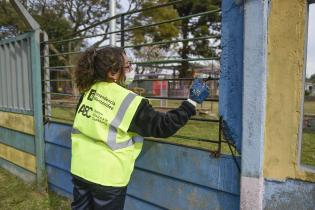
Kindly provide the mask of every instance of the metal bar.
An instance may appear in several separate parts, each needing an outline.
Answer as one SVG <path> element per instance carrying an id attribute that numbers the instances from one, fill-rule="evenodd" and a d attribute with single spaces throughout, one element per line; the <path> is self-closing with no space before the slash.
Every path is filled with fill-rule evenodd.
<path id="1" fill-rule="evenodd" d="M 123 48 L 126 48 L 142 47 L 144 46 L 161 45 L 175 43 L 189 41 L 201 40 L 215 38 L 219 38 L 222 36 L 218 35 L 210 35 L 212 36 L 208 36 L 193 38 L 183 39 L 179 40 L 163 41 L 159 42 L 147 43 L 135 45 L 128 45 Z"/>
<path id="2" fill-rule="evenodd" d="M 45 83 L 44 81 L 45 88 L 45 92 L 48 94 L 45 94 L 45 101 L 46 103 L 50 103 L 51 99 L 51 94 L 49 94 L 51 88 L 50 79 L 50 72 L 48 68 L 49 68 L 49 46 L 47 45 L 42 45 L 43 49 L 43 54 L 44 56 L 42 57 L 43 61 L 43 67 L 44 77 Z M 49 105 L 45 107 L 44 107 L 45 112 L 44 113 L 48 115 L 51 115 L 51 106 Z M 48 36 L 46 32 L 42 32 L 44 41 L 48 41 Z"/>
<path id="3" fill-rule="evenodd" d="M 49 117 L 51 120 L 52 121 L 55 119 L 64 120 L 65 121 L 72 122 L 75 120 L 73 119 L 68 119 L 60 117 L 57 117 L 50 115 L 51 116 L 45 115 L 45 117 Z"/>
<path id="4" fill-rule="evenodd" d="M 123 31 L 129 31 L 146 28 L 172 22 L 178 21 L 191 18 L 194 17 L 201 16 L 214 13 L 220 12 L 220 9 L 216 9 L 218 10 L 213 10 L 205 12 L 199 13 L 178 18 L 171 19 L 166 21 L 162 21 L 157 23 L 150 24 L 145 26 L 139 26 L 128 28 L 123 30 L 113 31 L 106 33 L 102 33 L 94 35 L 81 37 L 77 37 L 75 38 L 62 40 L 56 41 L 50 41 L 45 43 L 59 43 L 73 41 L 79 40 L 81 39 L 92 38 L 100 36 L 108 35 L 117 33 L 121 33 Z"/>
<path id="5" fill-rule="evenodd" d="M 218 155 L 222 154 L 221 153 L 221 149 L 222 137 L 222 128 L 223 118 L 224 117 L 220 116 L 219 123 L 219 140 L 218 151 Z"/>
<path id="6" fill-rule="evenodd" d="M 110 44 L 111 46 L 115 46 L 116 44 L 115 35 L 117 34 L 111 33 L 115 31 L 116 27 L 116 18 L 112 18 L 110 21 L 110 33 L 111 31 L 110 38 Z M 114 0 L 110 0 L 109 4 L 110 8 L 110 16 L 113 17 L 115 16 L 116 10 L 116 1 Z"/>
<path id="7" fill-rule="evenodd" d="M 42 80 L 45 82 L 50 82 L 48 81 L 53 82 L 70 82 L 73 80 L 69 79 L 52 79 L 50 80 Z"/>
<path id="8" fill-rule="evenodd" d="M 175 22 L 178 21 L 191 18 L 194 17 L 202 16 L 214 13 L 220 12 L 222 10 L 218 9 L 217 10 L 213 10 L 199 13 L 194 14 L 185 16 L 183 17 L 175 18 L 168 20 L 155 23 L 146 25 L 144 26 L 138 26 L 125 29 L 124 31 L 128 31 L 140 29 L 154 26 L 161 25 L 167 23 Z M 119 31 L 115 31 L 117 32 L 121 32 L 121 30 Z"/>
<path id="9" fill-rule="evenodd" d="M 125 30 L 124 32 L 125 26 L 125 15 L 122 15 L 121 18 L 121 31 L 122 29 L 120 41 L 120 46 L 123 47 L 125 46 Z"/>
<path id="10" fill-rule="evenodd" d="M 219 120 L 210 119 L 198 118 L 190 118 L 190 120 L 197 121 L 203 121 L 208 122 L 219 123 Z"/>
<path id="11" fill-rule="evenodd" d="M 121 36 L 120 43 L 121 41 L 121 47 L 126 48 L 142 47 L 146 46 L 159 45 L 175 43 L 189 41 L 201 40 L 206 39 L 219 38 L 222 36 L 218 35 L 215 35 L 200 37 L 185 39 L 180 39 L 168 41 L 164 41 L 158 42 L 147 43 L 135 45 L 130 45 L 124 46 L 125 44 L 125 33 L 123 30 L 120 36 Z M 75 51 L 73 52 L 59 53 L 42 56 L 40 57 L 46 57 L 46 56 L 50 57 L 62 55 L 69 55 L 82 53 L 82 51 Z M 121 28 L 124 28 L 124 16 L 121 16 L 122 20 L 121 21 Z M 216 47 L 209 47 L 212 48 L 218 48 Z"/>
<path id="12" fill-rule="evenodd" d="M 227 143 L 231 153 L 234 161 L 238 169 L 239 173 L 241 172 L 241 168 L 239 164 L 236 159 L 236 157 L 231 147 L 231 145 L 229 142 Z"/>
<path id="13" fill-rule="evenodd" d="M 36 30 L 31 37 L 31 44 L 32 76 L 33 101 L 34 111 L 34 117 L 35 121 L 34 125 L 35 129 L 35 136 L 36 158 L 36 171 L 37 185 L 40 190 L 43 190 L 44 186 L 46 186 L 45 181 L 45 163 L 44 159 L 45 153 L 44 130 L 43 124 L 42 101 L 41 73 L 40 56 L 40 31 Z"/>
<path id="14" fill-rule="evenodd" d="M 20 2 L 21 1 L 15 0 L 10 0 L 11 5 L 13 6 L 15 10 L 23 20 L 25 24 L 33 30 L 38 30 L 40 29 L 40 25 L 37 22 L 30 14 Z"/>
<path id="15" fill-rule="evenodd" d="M 156 78 L 158 79 L 134 79 L 133 81 L 137 82 L 146 81 L 192 81 L 196 78 L 171 78 L 167 79 L 167 78 L 164 79 L 160 78 L 162 79 Z M 219 80 L 219 78 L 211 78 L 208 80 Z M 143 76 L 145 76 L 144 74 Z"/>
<path id="16" fill-rule="evenodd" d="M 73 52 L 59 53 L 54 54 L 50 54 L 42 56 L 40 57 L 50 57 L 62 55 L 69 55 L 82 53 L 82 51 L 73 51 Z"/>
<path id="17" fill-rule="evenodd" d="M 161 99 L 176 100 L 187 100 L 187 97 L 168 97 L 152 96 L 145 96 L 146 98 L 153 99 Z M 219 101 L 219 99 L 217 98 L 211 98 L 209 99 L 204 100 L 206 101 Z"/>
<path id="18" fill-rule="evenodd" d="M 49 72 L 61 72 L 70 73 L 68 70 L 64 69 L 50 69 Z M 48 69 L 50 68 L 45 68 Z"/>
<path id="19" fill-rule="evenodd" d="M 218 60 L 221 58 L 217 57 L 210 57 L 208 58 L 194 58 L 182 59 L 178 59 L 160 60 L 156 60 L 144 62 L 131 62 L 131 64 L 144 65 L 154 64 L 159 63 L 163 64 L 166 63 L 180 63 L 184 61 L 197 61 L 214 60 Z M 50 69 L 67 68 L 73 68 L 76 66 L 74 65 L 70 65 L 66 66 L 59 66 L 47 67 Z"/>
<path id="20" fill-rule="evenodd" d="M 133 10 L 128 12 L 121 13 L 104 20 L 101 21 L 97 23 L 91 25 L 83 29 L 69 35 L 70 36 L 68 37 L 73 36 L 87 30 L 95 27 L 101 24 L 103 24 L 119 17 L 125 15 L 123 16 L 128 15 L 140 12 L 147 11 L 149 10 L 158 8 L 173 5 L 182 2 L 182 0 L 178 0 L 180 1 L 175 1 L 150 7 L 137 10 Z"/>
<path id="21" fill-rule="evenodd" d="M 208 58 L 195 58 L 181 59 L 177 59 L 161 60 L 156 60 L 144 62 L 131 62 L 131 64 L 143 65 L 147 65 L 159 63 L 163 64 L 166 63 L 180 63 L 184 61 L 197 61 L 214 60 L 218 60 L 221 58 L 217 57 L 210 57 Z"/>
<path id="22" fill-rule="evenodd" d="M 71 103 L 67 102 L 67 104 L 64 104 L 64 102 L 60 103 L 61 104 L 57 103 L 48 103 L 50 104 L 44 103 L 43 105 L 47 106 L 51 106 L 52 105 L 57 107 L 61 107 L 74 108 L 76 107 L 77 103 Z M 68 103 L 69 106 L 67 106 Z"/>
<path id="23" fill-rule="evenodd" d="M 47 67 L 47 69 L 56 69 L 61 68 L 59 69 L 66 68 L 73 68 L 76 66 L 74 65 L 69 65 L 67 66 L 57 66 Z"/>
<path id="24" fill-rule="evenodd" d="M 43 94 L 59 95 L 62 96 L 70 96 L 79 98 L 81 96 L 76 96 L 72 94 L 63 93 L 51 92 L 47 92 Z"/>
<path id="25" fill-rule="evenodd" d="M 178 135 L 173 135 L 172 137 L 182 138 L 182 139 L 195 141 L 204 142 L 214 143 L 218 144 L 219 142 L 220 141 L 211 140 L 200 138 L 186 136 Z"/>
<path id="26" fill-rule="evenodd" d="M 173 145 L 182 147 L 195 149 L 197 150 L 209 152 L 209 149 L 205 149 L 200 147 L 194 146 L 190 146 L 174 142 L 168 141 L 162 140 L 164 139 L 159 139 L 155 138 L 145 137 L 145 140 L 151 141 L 159 143 Z"/>

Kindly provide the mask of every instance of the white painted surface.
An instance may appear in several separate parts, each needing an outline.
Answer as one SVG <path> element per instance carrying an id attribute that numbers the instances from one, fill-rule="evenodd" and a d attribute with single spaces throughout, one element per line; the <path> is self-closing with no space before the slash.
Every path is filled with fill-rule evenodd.
<path id="1" fill-rule="evenodd" d="M 263 199 L 264 185 L 264 181 L 263 177 L 257 178 L 250 177 L 246 177 L 242 176 L 241 179 L 241 192 L 240 209 L 243 210 L 262 210 L 263 208 Z"/>

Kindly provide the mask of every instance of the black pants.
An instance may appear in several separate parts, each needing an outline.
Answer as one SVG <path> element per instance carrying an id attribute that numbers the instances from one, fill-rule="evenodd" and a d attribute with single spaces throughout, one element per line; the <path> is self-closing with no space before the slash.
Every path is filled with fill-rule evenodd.
<path id="1" fill-rule="evenodd" d="M 117 187 L 103 186 L 96 184 L 90 183 L 81 179 L 77 177 L 73 176 L 72 181 L 74 185 L 73 192 L 73 201 L 71 205 L 73 210 L 123 210 L 124 206 L 127 187 Z"/>

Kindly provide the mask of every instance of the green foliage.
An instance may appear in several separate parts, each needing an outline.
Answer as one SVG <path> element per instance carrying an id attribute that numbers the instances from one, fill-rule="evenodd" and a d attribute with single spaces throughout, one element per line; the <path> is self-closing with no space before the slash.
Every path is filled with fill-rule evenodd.
<path id="1" fill-rule="evenodd" d="M 55 40 L 61 39 L 66 35 L 71 33 L 72 31 L 72 27 L 70 22 L 65 18 L 63 16 L 61 17 L 53 10 L 45 10 L 45 15 L 33 14 L 33 16 L 40 25 L 42 30 L 44 30 L 48 35 L 50 39 Z"/>
<path id="2" fill-rule="evenodd" d="M 305 96 L 309 96 L 310 95 L 310 91 L 307 90 L 306 89 L 304 94 Z"/>
<path id="3" fill-rule="evenodd" d="M 308 80 L 310 82 L 315 83 L 315 74 L 312 74 Z"/>
<path id="4" fill-rule="evenodd" d="M 11 5 L 11 4 L 5 1 L 0 1 L 0 25 L 1 29 L 0 34 L 0 38 L 2 37 L 15 35 L 16 34 L 21 33 L 27 30 L 27 28 L 22 20 Z M 1 31 L 5 29 L 9 29 L 9 31 L 5 32 Z"/>
<path id="5" fill-rule="evenodd" d="M 178 27 L 178 22 L 169 23 L 155 26 L 143 29 L 133 30 L 132 43 L 136 44 L 161 41 L 171 40 L 174 37 L 178 36 L 179 32 Z M 146 25 L 172 19 L 179 17 L 178 16 L 175 9 L 171 7 L 164 7 L 154 10 L 150 10 L 142 12 L 133 18 L 132 23 L 133 27 Z M 167 0 L 141 0 L 142 8 L 146 8 L 151 7 L 157 4 L 162 4 L 167 2 Z M 166 48 L 169 46 L 165 45 L 163 46 Z"/>
<path id="6" fill-rule="evenodd" d="M 184 19 L 174 22 L 160 25 L 143 29 L 136 30 L 132 32 L 131 40 L 134 44 L 147 43 L 178 39 L 185 39 L 195 37 L 201 37 L 220 33 L 221 24 L 220 23 L 220 13 L 214 13 L 203 16 L 188 19 Z M 144 11 L 135 16 L 132 22 L 133 26 L 141 26 L 164 21 L 203 12 L 219 9 L 220 1 L 218 0 L 184 0 L 183 2 L 154 10 Z M 183 59 L 186 59 L 195 56 L 197 56 L 206 58 L 216 56 L 218 52 L 209 46 L 219 42 L 213 38 L 211 44 L 209 39 L 204 39 L 202 40 L 198 40 L 191 42 L 185 41 L 180 44 L 170 44 L 160 45 L 160 47 L 167 51 L 177 52 L 177 55 Z M 141 0 L 141 4 L 142 8 L 152 7 L 152 6 L 166 3 L 170 0 Z M 186 77 L 188 76 L 189 63 L 186 61 L 181 62 L 180 77 Z M 146 53 L 139 53 L 142 50 L 148 50 L 140 47 L 136 48 L 139 56 L 148 54 Z"/>

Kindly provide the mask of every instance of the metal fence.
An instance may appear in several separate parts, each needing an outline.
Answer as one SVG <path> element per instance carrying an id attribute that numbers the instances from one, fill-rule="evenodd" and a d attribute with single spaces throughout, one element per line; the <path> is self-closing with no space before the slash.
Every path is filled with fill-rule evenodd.
<path id="1" fill-rule="evenodd" d="M 0 41 L 0 110 L 5 111 L 23 113 L 27 114 L 31 114 L 33 110 L 32 95 L 32 87 L 31 60 L 30 56 L 31 48 L 31 38 L 29 33 L 16 37 Z"/>
<path id="2" fill-rule="evenodd" d="M 202 105 L 198 105 L 197 110 L 197 116 L 192 118 L 188 125 L 197 130 L 193 133 L 199 133 L 201 122 L 206 130 L 204 135 L 190 135 L 185 132 L 181 132 L 167 140 L 147 138 L 147 140 L 157 141 L 186 147 L 190 147 L 211 152 L 216 155 L 220 155 L 222 147 L 221 144 L 225 144 L 224 148 L 230 148 L 235 146 L 232 143 L 222 138 L 221 132 L 222 122 L 218 113 L 218 92 L 220 68 L 220 31 L 213 32 L 212 34 L 205 36 L 195 37 L 191 35 L 188 37 L 179 37 L 175 39 L 163 41 L 133 44 L 130 39 L 134 30 L 146 30 L 153 27 L 196 18 L 200 18 L 215 14 L 220 16 L 221 12 L 218 4 L 218 9 L 198 13 L 153 23 L 141 26 L 134 26 L 127 22 L 126 18 L 142 12 L 154 11 L 159 8 L 172 7 L 184 1 L 173 1 L 173 2 L 126 12 L 116 15 L 82 30 L 74 34 L 69 35 L 69 38 L 62 40 L 45 40 L 41 42 L 42 48 L 42 72 L 44 72 L 43 81 L 45 100 L 43 105 L 45 108 L 45 120 L 72 124 L 79 95 L 71 77 L 73 71 L 76 57 L 87 47 L 74 46 L 79 43 L 91 46 L 98 42 L 101 38 L 108 45 L 108 35 L 113 34 L 119 37 L 116 45 L 126 49 L 127 53 L 133 58 L 132 65 L 138 74 L 136 79 L 130 88 L 152 101 L 153 106 L 160 111 L 166 111 L 179 105 L 182 101 L 187 99 L 189 87 L 192 81 L 194 76 L 207 76 L 211 94 Z M 199 56 L 183 57 L 178 57 L 179 53 L 174 57 L 164 57 L 145 61 L 136 56 L 135 50 L 153 46 L 160 47 L 175 44 L 181 45 L 204 40 L 209 40 L 209 48 L 213 49 L 216 53 L 209 57 Z M 114 31 L 84 36 L 76 36 L 78 33 L 103 24 L 108 24 L 112 19 L 117 19 L 119 28 Z M 183 78 L 179 76 L 179 70 L 184 62 L 189 65 L 190 75 Z M 59 49 L 58 52 L 51 50 L 52 48 Z M 145 72 L 140 75 L 140 71 Z"/>

